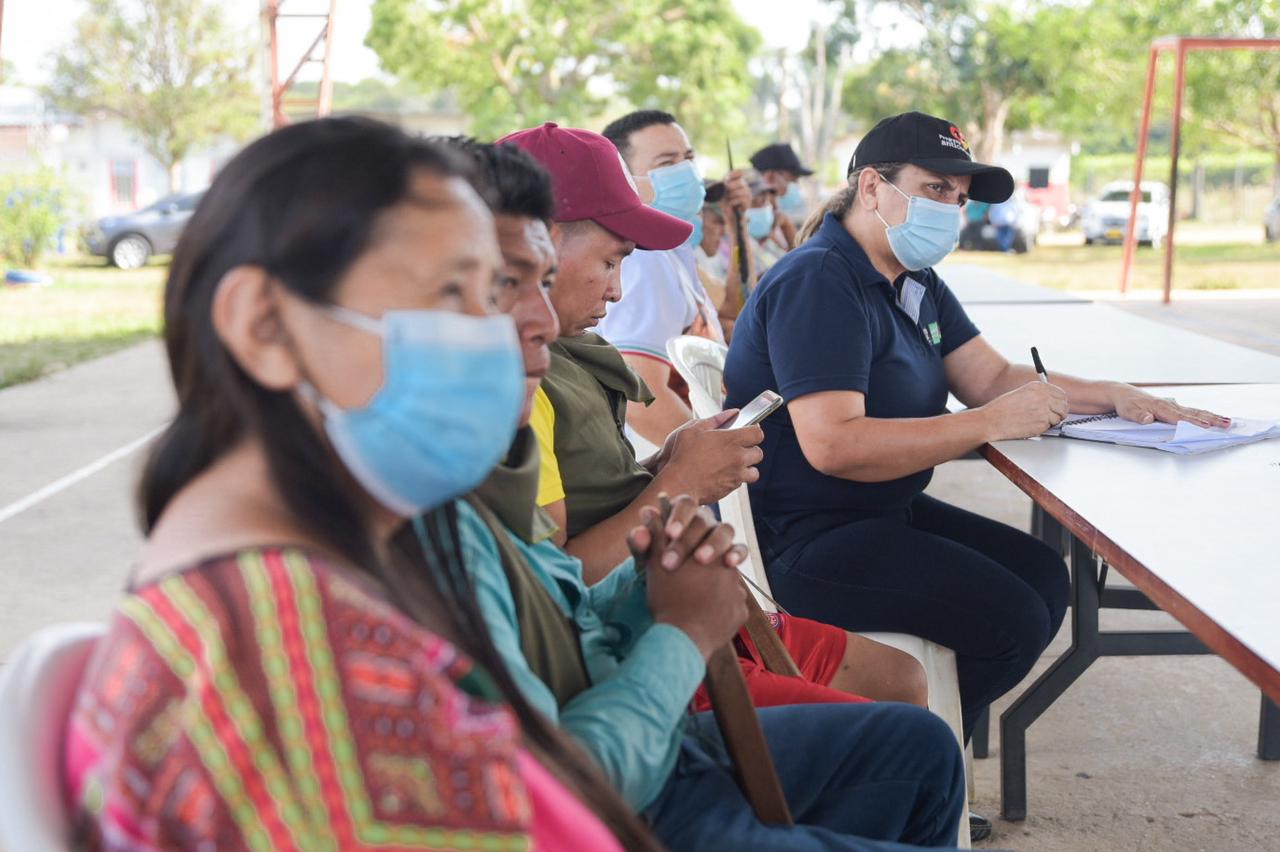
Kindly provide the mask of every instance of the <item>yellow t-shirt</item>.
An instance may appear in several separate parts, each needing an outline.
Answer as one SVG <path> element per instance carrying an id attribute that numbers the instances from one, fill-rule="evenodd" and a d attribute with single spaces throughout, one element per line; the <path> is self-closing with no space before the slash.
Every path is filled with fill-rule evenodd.
<path id="1" fill-rule="evenodd" d="M 538 443 L 540 456 L 540 469 L 537 503 L 541 508 L 565 499 L 565 493 L 558 463 L 554 450 L 555 412 L 550 399 L 542 388 L 538 388 L 534 397 L 530 422 Z"/>

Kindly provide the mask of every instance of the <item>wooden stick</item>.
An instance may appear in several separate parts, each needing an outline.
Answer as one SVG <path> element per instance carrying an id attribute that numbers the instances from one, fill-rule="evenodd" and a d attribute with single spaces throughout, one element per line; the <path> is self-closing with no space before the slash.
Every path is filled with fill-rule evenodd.
<path id="1" fill-rule="evenodd" d="M 714 714 L 729 755 L 733 763 L 736 780 L 757 817 L 766 824 L 792 826 L 793 821 L 735 651 L 730 644 L 714 652 L 708 661 L 705 681 Z"/>
<path id="2" fill-rule="evenodd" d="M 734 647 L 731 642 L 715 651 L 708 661 L 704 680 L 716 719 L 739 785 L 757 817 L 766 824 L 792 826 L 793 821 Z M 661 520 L 650 544 L 650 553 L 656 552 L 664 543 L 661 531 L 669 518 L 672 506 L 665 494 L 659 494 Z M 773 634 L 772 628 L 760 612 L 765 627 Z M 748 597 L 759 613 L 758 606 L 748 593 Z"/>
<path id="3" fill-rule="evenodd" d="M 752 641 L 759 653 L 764 666 L 767 671 L 793 677 L 802 677 L 802 674 L 776 631 L 754 597 L 748 593 L 748 618 L 745 626 Z"/>

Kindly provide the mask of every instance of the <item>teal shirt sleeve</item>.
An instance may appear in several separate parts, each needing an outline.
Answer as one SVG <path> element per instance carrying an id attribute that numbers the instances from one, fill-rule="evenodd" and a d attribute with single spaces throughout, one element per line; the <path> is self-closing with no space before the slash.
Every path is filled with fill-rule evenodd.
<path id="1" fill-rule="evenodd" d="M 648 622 L 623 659 L 607 677 L 559 708 L 548 687 L 532 672 L 522 652 L 514 604 L 491 533 L 468 506 L 459 503 L 459 528 L 464 559 L 476 591 L 479 605 L 495 645 L 522 694 L 532 705 L 581 743 L 596 760 L 614 786 L 634 809 L 641 810 L 657 797 L 674 767 L 682 735 L 682 722 L 689 700 L 705 674 L 705 664 L 696 646 L 684 632 L 673 626 Z M 612 597 L 601 594 L 600 602 L 635 604 L 635 594 L 643 595 L 643 583 L 629 583 L 623 574 L 614 589 L 624 590 Z M 584 643 L 584 653 L 604 653 L 600 645 Z M 596 606 L 596 594 L 590 594 L 588 606 Z"/>
<path id="2" fill-rule="evenodd" d="M 647 597 L 647 585 L 642 575 L 638 573 L 634 560 L 629 558 L 587 590 L 591 608 L 607 623 L 625 626 L 624 635 L 631 638 L 639 637 L 654 624 Z M 630 653 L 631 644 L 628 640 L 615 649 L 621 654 Z"/>

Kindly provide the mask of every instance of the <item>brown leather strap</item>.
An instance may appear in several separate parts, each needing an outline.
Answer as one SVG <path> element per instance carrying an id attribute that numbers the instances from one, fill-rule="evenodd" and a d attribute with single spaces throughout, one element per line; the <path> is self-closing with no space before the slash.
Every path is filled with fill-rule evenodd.
<path id="1" fill-rule="evenodd" d="M 745 625 L 749 636 L 754 644 L 767 671 L 793 677 L 802 677 L 801 672 L 776 631 L 754 597 L 748 593 L 748 617 Z"/>
<path id="2" fill-rule="evenodd" d="M 766 824 L 791 826 L 793 821 L 737 657 L 732 645 L 726 645 L 713 653 L 707 664 L 705 681 L 714 714 L 729 755 L 733 762 L 737 781 L 757 817 Z"/>

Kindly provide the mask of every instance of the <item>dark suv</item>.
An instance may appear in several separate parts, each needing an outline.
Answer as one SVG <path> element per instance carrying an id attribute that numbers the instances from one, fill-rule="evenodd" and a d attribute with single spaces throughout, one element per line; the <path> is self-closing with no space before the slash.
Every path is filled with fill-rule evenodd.
<path id="1" fill-rule="evenodd" d="M 185 225 L 203 194 L 202 192 L 168 196 L 141 210 L 126 215 L 106 217 L 100 220 L 85 233 L 85 241 L 91 254 L 107 258 L 110 263 L 122 269 L 133 269 L 144 265 L 152 254 L 167 254 L 172 252 Z"/>

